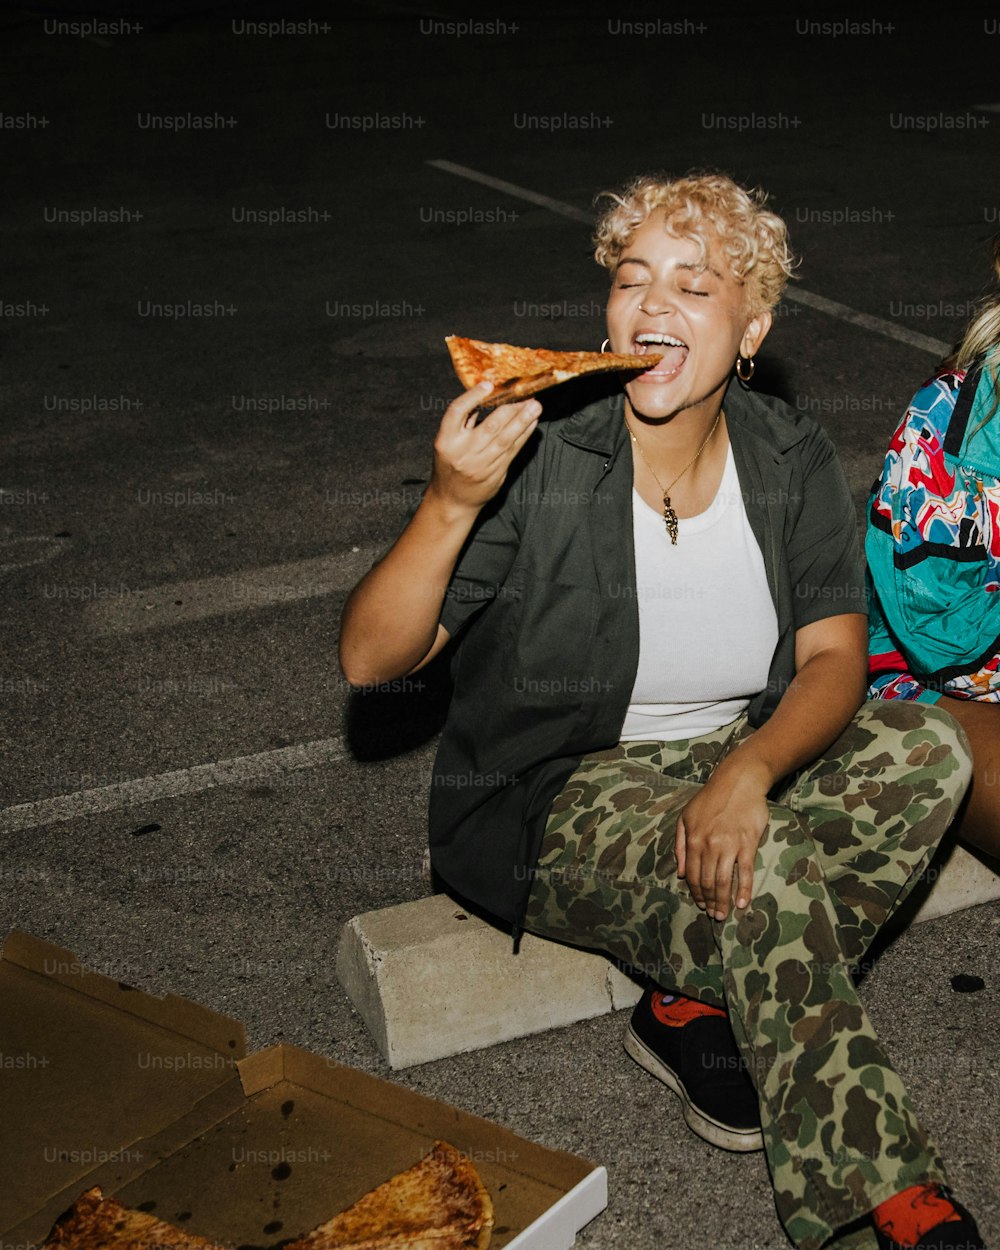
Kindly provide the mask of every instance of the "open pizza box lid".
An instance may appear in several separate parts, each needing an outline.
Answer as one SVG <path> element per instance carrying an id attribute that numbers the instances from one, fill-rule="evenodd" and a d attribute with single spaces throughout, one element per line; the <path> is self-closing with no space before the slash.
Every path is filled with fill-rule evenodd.
<path id="1" fill-rule="evenodd" d="M 29 1250 L 44 1240 L 55 1221 L 86 1189 L 96 1184 L 126 1206 L 149 1211 L 170 1224 L 233 1248 L 261 1250 L 309 1231 L 423 1156 L 439 1138 L 470 1156 L 492 1197 L 495 1219 L 491 1250 L 570 1250 L 577 1232 L 607 1205 L 607 1171 L 574 1155 L 541 1147 L 477 1116 L 301 1049 L 281 1044 L 247 1056 L 244 1028 L 240 1022 L 174 996 L 158 998 L 83 966 L 71 953 L 19 931 L 10 932 L 0 953 L 0 1176 L 0 1250 Z"/>

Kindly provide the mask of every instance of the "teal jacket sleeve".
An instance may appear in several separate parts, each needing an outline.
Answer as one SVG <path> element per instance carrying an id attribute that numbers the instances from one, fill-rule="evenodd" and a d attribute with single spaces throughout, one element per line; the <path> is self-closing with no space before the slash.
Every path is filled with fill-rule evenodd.
<path id="1" fill-rule="evenodd" d="M 868 585 L 869 611 L 869 648 L 868 699 L 890 699 L 899 698 L 932 703 L 940 700 L 941 694 L 924 686 L 918 677 L 909 670 L 908 662 L 898 643 L 889 631 L 878 595 L 869 576 Z"/>

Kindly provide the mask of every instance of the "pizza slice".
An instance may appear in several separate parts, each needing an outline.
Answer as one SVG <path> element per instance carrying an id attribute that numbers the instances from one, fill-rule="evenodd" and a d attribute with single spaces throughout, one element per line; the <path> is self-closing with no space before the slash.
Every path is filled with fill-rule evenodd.
<path id="1" fill-rule="evenodd" d="M 661 359 L 663 354 L 630 355 L 596 352 L 571 352 L 524 348 L 508 344 L 484 342 L 452 335 L 445 338 L 458 378 L 467 389 L 482 381 L 490 381 L 494 387 L 484 402 L 490 406 L 521 400 L 549 387 L 589 373 L 623 370 L 646 371 Z"/>
<path id="2" fill-rule="evenodd" d="M 150 1250 L 230 1250 L 199 1236 L 185 1232 L 147 1213 L 126 1208 L 110 1197 L 104 1198 L 100 1187 L 93 1187 L 82 1194 L 70 1209 L 57 1221 L 41 1250 Z"/>
<path id="3" fill-rule="evenodd" d="M 395 1176 L 359 1199 L 356 1203 L 300 1239 L 284 1246 L 282 1250 L 485 1250 L 490 1241 L 493 1222 L 492 1201 L 469 1157 L 442 1141 L 437 1141 L 431 1151 L 411 1168 Z"/>

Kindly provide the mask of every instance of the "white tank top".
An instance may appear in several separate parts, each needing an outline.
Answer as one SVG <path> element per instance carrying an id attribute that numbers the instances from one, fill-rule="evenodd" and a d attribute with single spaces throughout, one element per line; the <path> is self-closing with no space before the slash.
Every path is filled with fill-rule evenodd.
<path id="1" fill-rule="evenodd" d="M 765 687 L 778 637 L 777 616 L 767 584 L 762 553 L 750 527 L 730 446 L 720 487 L 710 507 L 698 516 L 678 520 L 678 545 L 672 545 L 661 512 L 653 510 L 633 488 L 633 513 L 640 639 L 638 669 L 621 739 L 677 741 L 714 731 L 743 713 L 751 698 Z"/>

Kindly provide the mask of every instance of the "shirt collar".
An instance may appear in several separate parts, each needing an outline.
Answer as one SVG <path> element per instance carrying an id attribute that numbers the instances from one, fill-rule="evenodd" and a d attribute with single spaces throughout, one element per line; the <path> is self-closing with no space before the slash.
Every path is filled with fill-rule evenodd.
<path id="1" fill-rule="evenodd" d="M 807 435 L 807 423 L 800 414 L 782 401 L 772 396 L 763 396 L 747 389 L 734 377 L 730 380 L 723 401 L 727 424 L 748 427 L 747 434 L 764 424 L 769 446 L 781 456 Z M 560 437 L 573 445 L 610 457 L 622 444 L 625 436 L 624 409 L 624 392 L 619 391 L 593 402 L 566 419 L 559 431 Z"/>

